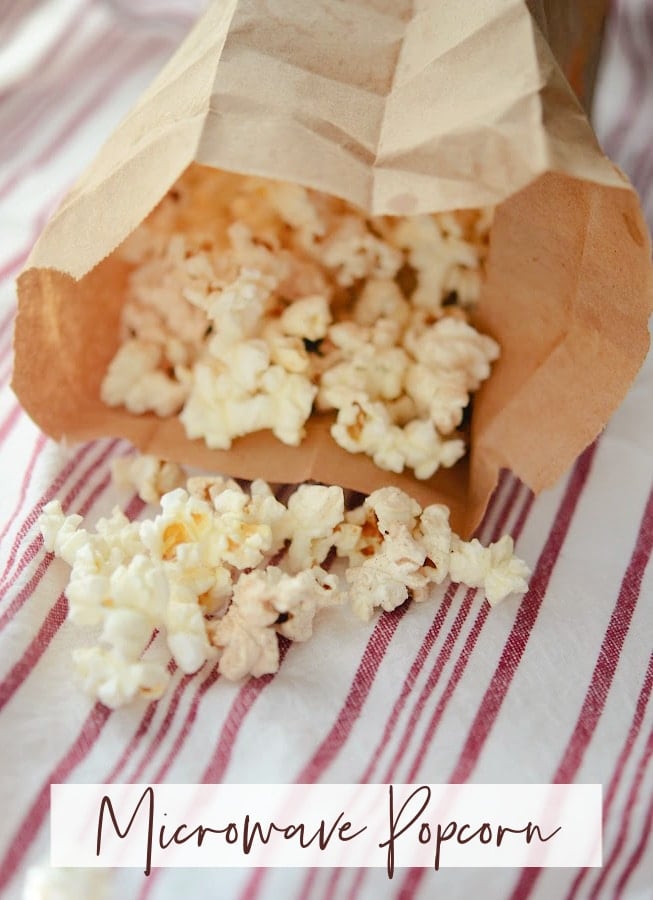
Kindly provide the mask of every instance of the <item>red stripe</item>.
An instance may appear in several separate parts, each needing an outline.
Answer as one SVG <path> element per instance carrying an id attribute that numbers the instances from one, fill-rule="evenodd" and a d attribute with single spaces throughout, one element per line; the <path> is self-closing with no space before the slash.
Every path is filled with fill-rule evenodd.
<path id="1" fill-rule="evenodd" d="M 14 316 L 16 311 L 15 303 L 11 303 L 11 307 L 3 317 L 0 323 L 0 334 L 4 333 L 5 329 L 7 329 L 13 321 Z"/>
<path id="2" fill-rule="evenodd" d="M 54 558 L 52 555 L 46 555 L 30 579 L 10 603 L 0 616 L 0 631 L 4 628 L 15 616 L 22 607 L 31 597 L 52 563 Z M 107 475 L 93 490 L 82 509 L 82 513 L 84 516 L 98 498 L 103 494 L 111 482 L 111 476 Z M 42 547 L 42 538 L 39 543 Z"/>
<path id="3" fill-rule="evenodd" d="M 200 783 L 220 783 L 229 764 L 233 751 L 236 739 L 246 717 L 253 705 L 265 688 L 273 679 L 274 675 L 266 675 L 259 678 L 247 680 L 239 691 L 230 709 L 221 731 L 216 748 L 202 776 Z M 281 666 L 291 643 L 284 639 L 279 639 L 280 662 Z"/>
<path id="4" fill-rule="evenodd" d="M 162 741 L 167 734 L 183 695 L 194 679 L 194 675 L 183 675 L 177 684 L 172 694 L 164 717 L 157 731 L 140 762 L 131 775 L 126 779 L 126 783 L 139 783 L 142 773 L 151 762 Z"/>
<path id="5" fill-rule="evenodd" d="M 0 14 L 0 23 L 3 29 L 0 33 L 1 41 L 3 46 L 7 46 L 14 37 L 17 30 L 31 10 L 38 5 L 39 0 L 27 0 L 21 4 L 14 1 L 16 0 L 9 0 L 8 7 L 8 11 L 3 10 Z M 5 29 L 9 26 L 9 30 L 5 33 Z"/>
<path id="6" fill-rule="evenodd" d="M 298 900 L 312 900 L 314 897 L 313 888 L 319 872 L 319 869 L 314 868 L 309 870 L 302 887 Z M 245 891 L 239 900 L 253 900 L 260 886 L 262 879 L 266 872 L 266 869 L 257 869 L 256 875 L 246 887 Z"/>
<path id="7" fill-rule="evenodd" d="M 16 402 L 0 427 L 0 444 L 4 442 L 13 429 L 15 424 L 23 412 L 20 406 Z"/>
<path id="8" fill-rule="evenodd" d="M 575 465 L 550 533 L 532 576 L 529 591 L 520 605 L 511 631 L 494 674 L 481 702 L 456 765 L 449 779 L 449 783 L 461 783 L 469 777 L 478 759 L 507 693 L 533 627 L 552 572 L 565 539 L 577 505 L 587 481 L 597 446 L 597 441 L 585 450 Z M 488 612 L 488 607 L 485 603 L 476 620 L 432 720 L 436 725 L 473 649 Z M 428 746 L 433 726 L 430 722 L 424 741 L 408 776 L 408 781 L 412 780 Z M 420 885 L 424 870 L 410 870 L 404 881 L 404 888 L 408 883 Z M 521 517 L 524 521 L 529 511 L 524 510 Z M 520 521 L 514 529 L 521 528 L 524 523 Z"/>
<path id="9" fill-rule="evenodd" d="M 158 706 L 158 701 L 152 701 L 148 705 L 145 713 L 132 737 L 115 765 L 107 777 L 105 778 L 104 783 L 109 784 L 114 782 L 120 773 L 127 765 L 140 741 L 144 738 L 151 724 Z"/>
<path id="10" fill-rule="evenodd" d="M 68 752 L 50 772 L 43 783 L 36 797 L 22 821 L 11 842 L 5 855 L 0 863 L 0 893 L 4 890 L 16 872 L 45 819 L 49 810 L 51 784 L 64 782 L 75 768 L 81 764 L 93 747 L 111 714 L 110 710 L 98 703 L 94 706 Z"/>
<path id="11" fill-rule="evenodd" d="M 394 705 L 391 714 L 386 723 L 383 734 L 361 778 L 361 783 L 368 783 L 383 751 L 387 748 L 389 740 L 393 732 L 400 714 L 409 696 L 412 692 L 417 678 L 441 630 L 459 586 L 455 584 L 449 584 L 441 603 L 438 608 L 433 622 L 426 634 L 425 638 L 412 664 L 399 696 Z"/>
<path id="12" fill-rule="evenodd" d="M 275 675 L 266 675 L 259 678 L 247 680 L 239 691 L 223 724 L 216 748 L 205 770 L 200 783 L 220 783 L 229 764 L 237 737 L 245 719 L 256 701 L 265 688 L 273 679 Z M 198 705 L 203 695 L 219 676 L 217 664 L 202 684 L 192 704 L 182 728 L 183 738 L 178 736 L 176 745 L 166 759 L 168 765 L 172 762 L 186 738 L 196 714 Z M 143 884 L 137 900 L 146 900 L 154 888 L 161 869 L 155 869 Z M 287 640 L 280 640 L 280 667 L 291 644 Z M 165 774 L 168 767 L 164 765 L 156 776 L 159 781 L 160 773 Z"/>
<path id="13" fill-rule="evenodd" d="M 589 687 L 576 725 L 554 778 L 554 783 L 570 783 L 576 776 L 606 703 L 623 647 L 641 591 L 642 578 L 653 549 L 653 490 L 651 490 L 643 517 L 636 544 L 622 583 L 601 647 Z"/>
<path id="14" fill-rule="evenodd" d="M 13 838 L 5 855 L 0 864 L 0 892 L 4 889 L 14 874 L 42 824 L 49 810 L 49 793 L 51 784 L 65 781 L 73 770 L 85 759 L 99 737 L 112 711 L 100 703 L 96 703 L 73 744 L 45 781 Z M 133 516 L 137 515 L 144 504 L 135 496 L 125 511 Z"/>
<path id="15" fill-rule="evenodd" d="M 619 756 L 609 785 L 604 795 L 603 810 L 603 820 L 605 824 L 625 768 L 636 740 L 639 734 L 653 686 L 653 654 L 651 654 L 648 666 L 638 698 L 632 722 L 625 742 Z M 573 900 L 590 869 L 582 868 L 578 873 L 567 895 L 566 900 Z"/>
<path id="16" fill-rule="evenodd" d="M 387 721 L 381 738 L 361 778 L 361 783 L 368 783 L 383 751 L 387 748 L 389 740 L 407 700 L 439 634 L 445 618 L 451 606 L 452 600 L 458 589 L 458 585 L 449 584 L 432 624 L 428 630 L 404 682 L 399 696 L 394 705 L 390 716 Z M 494 528 L 494 535 L 498 534 L 503 528 L 521 487 L 520 483 L 517 479 L 513 479 L 513 484 L 496 524 Z M 485 520 L 489 518 L 490 507 L 484 518 Z M 482 532 L 482 525 L 478 532 Z M 497 504 L 493 502 L 492 507 Z"/>
<path id="17" fill-rule="evenodd" d="M 42 124 L 49 107 L 63 96 L 72 76 L 89 62 L 96 64 L 102 49 L 102 41 L 109 29 L 105 28 L 104 33 L 88 42 L 77 56 L 73 56 L 59 72 L 53 70 L 52 62 L 56 62 L 76 34 L 76 29 L 81 23 L 86 10 L 80 9 L 76 15 L 69 18 L 69 25 L 60 35 L 56 35 L 46 48 L 41 61 L 35 63 L 34 67 L 11 86 L 10 94 L 13 104 L 4 104 L 2 120 L 3 138 L 3 160 L 11 158 L 20 145 L 16 142 L 22 138 L 23 146 L 27 137 L 35 131 L 34 124 Z M 47 74 L 47 78 L 34 77 L 35 70 L 42 75 Z"/>
<path id="18" fill-rule="evenodd" d="M 67 611 L 67 602 L 63 592 L 49 611 L 36 634 L 21 657 L 15 664 L 0 684 L 0 711 L 7 704 L 36 665 L 60 627 L 65 620 Z"/>
<path id="19" fill-rule="evenodd" d="M 332 900 L 338 887 L 338 885 L 341 876 L 349 871 L 347 868 L 337 867 L 332 870 L 332 871 L 328 880 L 323 897 L 326 900 Z M 366 872 L 366 869 L 360 869 L 359 872 Z"/>
<path id="20" fill-rule="evenodd" d="M 399 888 L 397 895 L 397 900 L 413 900 L 417 893 L 421 882 L 424 870 L 412 868 L 408 870 Z"/>
<path id="21" fill-rule="evenodd" d="M 3 361 L 6 357 L 11 365 L 12 358 L 9 357 L 13 352 L 12 340 L 13 336 L 13 321 L 15 313 L 15 303 L 12 301 L 10 305 L 11 307 L 7 315 L 3 321 L 4 324 L 0 326 L 0 337 L 4 345 L 0 353 L 0 357 Z M 0 273 L 0 282 L 3 276 Z"/>
<path id="22" fill-rule="evenodd" d="M 315 783 L 337 755 L 340 749 L 347 739 L 361 711 L 373 685 L 388 647 L 397 630 L 399 623 L 407 611 L 407 605 L 405 604 L 397 609 L 380 617 L 370 637 L 344 703 L 335 722 L 309 762 L 304 767 L 295 780 L 299 783 Z"/>
<path id="23" fill-rule="evenodd" d="M 37 460 L 44 448 L 47 442 L 45 435 L 39 434 L 36 441 L 26 470 L 19 491 L 19 497 L 14 509 L 5 526 L 0 534 L 0 544 L 4 538 L 16 519 L 21 508 L 25 500 L 28 486 L 31 480 L 34 468 Z"/>
<path id="24" fill-rule="evenodd" d="M 53 498 L 65 484 L 71 475 L 96 444 L 89 443 L 82 446 L 76 455 L 67 463 L 30 511 L 17 532 L 4 570 L 0 578 L 0 586 L 4 587 L 4 581 L 15 560 L 18 551 L 22 542 L 37 521 L 41 513 L 43 506 Z M 87 478 L 92 468 L 86 470 L 75 485 L 74 489 L 78 489 L 80 484 Z"/>
<path id="25" fill-rule="evenodd" d="M 52 141 L 24 166 L 18 168 L 0 187 L 0 198 L 4 197 L 13 190 L 20 181 L 33 169 L 44 164 L 65 145 L 85 121 L 90 113 L 98 108 L 112 90 L 123 85 L 127 76 L 134 70 L 148 62 L 154 50 L 168 49 L 170 44 L 159 37 L 152 37 L 142 44 L 135 47 L 122 58 L 118 58 L 118 67 L 111 69 L 106 78 L 101 81 L 92 94 L 63 125 Z M 118 71 L 120 78 L 115 77 Z"/>
<path id="26" fill-rule="evenodd" d="M 437 656 L 427 680 L 423 687 L 411 713 L 409 720 L 385 775 L 381 780 L 384 783 L 391 781 L 395 776 L 398 765 L 408 752 L 410 741 L 427 703 L 451 655 L 478 593 L 476 589 L 467 589 L 454 621 Z M 516 481 L 515 488 L 509 498 L 502 515 L 496 525 L 491 539 L 495 541 L 503 529 L 509 512 L 521 487 L 520 483 Z M 463 650 L 463 662 L 459 669 L 461 675 L 465 668 L 469 654 Z M 488 604 L 483 604 L 484 614 L 482 619 L 484 623 L 489 608 Z M 532 496 L 529 492 L 525 497 L 525 503 L 530 507 Z M 429 726 L 434 732 L 437 722 L 434 716 Z M 421 760 L 419 752 L 413 769 L 417 768 Z M 448 697 L 453 691 L 453 686 L 450 680 Z M 430 742 L 431 732 L 428 741 L 425 737 L 424 747 Z M 515 539 L 519 538 L 519 533 L 515 532 Z M 481 631 L 479 626 L 476 636 Z"/>
<path id="27" fill-rule="evenodd" d="M 593 443 L 582 455 L 576 463 L 560 508 L 531 580 L 529 591 L 518 609 L 515 621 L 490 684 L 482 700 L 450 779 L 451 783 L 462 783 L 468 779 L 476 764 L 514 677 L 533 629 L 552 574 L 569 529 L 579 500 L 589 475 L 597 444 Z"/>
<path id="28" fill-rule="evenodd" d="M 415 777 L 420 767 L 450 700 L 454 693 L 462 677 L 474 650 L 479 637 L 490 612 L 490 607 L 488 603 L 483 603 L 469 632 L 443 692 L 434 710 L 427 726 L 419 748 L 416 753 L 407 778 L 409 782 Z M 520 536 L 534 501 L 534 495 L 529 492 L 526 496 L 525 501 L 513 530 L 513 534 L 516 540 Z M 476 594 L 475 590 L 471 590 L 466 593 L 464 604 L 469 610 Z M 410 736 L 407 732 L 405 737 L 406 745 Z M 419 702 L 424 705 L 425 700 L 421 697 Z"/>
<path id="29" fill-rule="evenodd" d="M 638 844 L 628 860 L 616 887 L 614 896 L 618 898 L 624 898 L 627 896 L 625 892 L 626 885 L 639 865 L 653 830 L 653 798 L 652 796 L 648 809 Z"/>
<path id="30" fill-rule="evenodd" d="M 42 510 L 37 507 L 30 514 L 24 522 L 13 544 L 3 575 L 0 589 L 5 594 L 15 583 L 24 569 L 35 559 L 38 552 L 43 547 L 43 539 L 39 533 L 24 551 L 11 577 L 4 579 L 16 561 L 17 550 L 31 528 L 37 522 Z M 119 442 L 115 440 L 110 443 L 99 456 L 84 471 L 65 496 L 61 504 L 65 510 L 73 503 L 91 478 L 103 465 L 107 458 L 112 454 Z M 55 493 L 52 484 L 47 493 Z M 104 480 L 108 485 L 109 475 Z M 44 559 L 41 566 L 48 560 Z"/>
<path id="31" fill-rule="evenodd" d="M 604 709 L 640 593 L 642 580 L 653 546 L 653 491 L 651 491 L 642 519 L 635 547 L 623 578 L 608 626 L 606 630 L 588 689 L 575 726 L 553 780 L 554 783 L 571 783 L 575 778 Z M 523 869 L 510 900 L 519 900 L 529 895 L 541 872 L 539 868 Z M 608 869 L 604 868 L 602 878 Z"/>
<path id="32" fill-rule="evenodd" d="M 653 754 L 653 728 L 649 734 L 642 758 L 639 762 L 626 802 L 621 818 L 617 838 L 609 856 L 603 867 L 591 892 L 590 897 L 594 900 L 599 897 L 602 886 L 612 872 L 626 841 L 635 805 L 638 799 L 647 768 Z M 617 886 L 616 896 L 623 896 Z M 646 829 L 643 834 L 647 834 Z"/>
<path id="33" fill-rule="evenodd" d="M 176 737 L 171 748 L 153 779 L 154 783 L 162 782 L 185 742 L 195 721 L 200 702 L 207 691 L 220 677 L 217 663 L 211 670 L 200 686 L 193 699 L 191 705 L 185 718 L 182 727 Z"/>
<path id="34" fill-rule="evenodd" d="M 50 105 L 61 103 L 62 98 L 78 99 L 80 83 L 86 87 L 86 82 L 100 72 L 98 61 L 110 61 L 120 46 L 120 33 L 114 26 L 103 31 L 81 50 L 77 56 L 72 58 L 55 82 L 47 82 L 47 92 L 41 92 L 40 98 L 33 98 L 26 94 L 18 95 L 23 109 L 26 103 L 31 108 L 28 116 L 22 115 L 12 119 L 15 128 L 7 136 L 13 140 L 13 148 L 9 143 L 3 148 L 3 161 L 12 160 L 12 155 L 21 147 L 28 146 L 28 141 L 42 137 L 38 126 L 43 124 L 43 117 Z"/>

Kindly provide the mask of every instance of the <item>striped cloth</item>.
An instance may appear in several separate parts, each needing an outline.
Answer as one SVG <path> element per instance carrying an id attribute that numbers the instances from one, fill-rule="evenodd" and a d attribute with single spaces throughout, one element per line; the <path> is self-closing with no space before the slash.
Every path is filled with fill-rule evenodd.
<path id="1" fill-rule="evenodd" d="M 0 897 L 19 898 L 26 868 L 47 858 L 49 786 L 52 782 L 341 782 L 571 782 L 600 782 L 604 787 L 604 867 L 600 870 L 397 870 L 391 883 L 381 870 L 164 870 L 148 878 L 129 869 L 115 874 L 114 898 L 303 898 L 514 898 L 649 898 L 653 896 L 653 654 L 653 573 L 650 561 L 653 539 L 653 356 L 604 433 L 560 483 L 537 500 L 510 475 L 503 478 L 479 533 L 487 541 L 508 529 L 533 570 L 530 592 L 522 603 L 509 602 L 491 612 L 474 591 L 444 589 L 436 602 L 385 615 L 367 627 L 340 613 L 325 616 L 312 642 L 288 648 L 278 675 L 237 685 L 225 683 L 211 667 L 189 678 L 176 672 L 162 701 L 113 712 L 89 702 L 72 683 L 70 653 L 80 635 L 64 623 L 66 566 L 45 553 L 35 525 L 41 506 L 56 495 L 67 510 L 98 518 L 120 502 L 131 517 L 143 514 L 142 502 L 118 495 L 110 483 L 109 461 L 131 450 L 123 441 L 104 440 L 71 449 L 46 440 L 22 412 L 9 388 L 11 327 L 15 304 L 14 279 L 36 236 L 66 189 L 184 34 L 202 1 L 152 0 L 136 4 L 90 0 L 0 0 L 0 453 L 4 474 L 0 482 L 0 804 Z M 620 0 L 612 11 L 596 105 L 596 123 L 608 151 L 630 172 L 653 219 L 653 1 Z"/>

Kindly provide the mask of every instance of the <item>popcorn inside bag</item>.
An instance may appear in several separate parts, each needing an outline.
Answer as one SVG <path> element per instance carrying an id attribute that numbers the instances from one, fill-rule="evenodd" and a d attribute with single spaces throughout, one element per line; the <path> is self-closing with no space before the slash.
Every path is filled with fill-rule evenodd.
<path id="1" fill-rule="evenodd" d="M 268 429 L 285 445 L 300 445 L 309 416 L 329 415 L 330 437 L 345 451 L 367 454 L 381 469 L 398 474 L 408 469 L 420 480 L 429 479 L 440 467 L 451 468 L 465 453 L 465 410 L 500 353 L 497 342 L 473 328 L 474 311 L 482 288 L 492 217 L 492 209 L 406 217 L 369 217 L 343 200 L 293 184 L 230 174 L 194 166 L 172 188 L 149 217 L 116 252 L 131 267 L 121 319 L 121 344 L 102 381 L 102 401 L 137 414 L 178 415 L 188 438 L 203 440 L 210 449 L 229 450 L 235 438 Z"/>

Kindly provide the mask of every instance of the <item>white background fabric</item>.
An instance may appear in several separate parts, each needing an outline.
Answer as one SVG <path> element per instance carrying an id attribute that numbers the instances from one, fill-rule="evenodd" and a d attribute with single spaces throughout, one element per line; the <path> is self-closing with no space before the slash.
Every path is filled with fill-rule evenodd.
<path id="1" fill-rule="evenodd" d="M 131 450 L 124 442 L 106 440 L 66 450 L 45 439 L 21 410 L 9 387 L 15 278 L 36 236 L 59 199 L 181 39 L 202 3 L 156 0 L 135 4 L 94 0 L 0 1 L 0 630 L 0 897 L 19 898 L 26 868 L 48 856 L 48 787 L 51 782 L 151 781 L 212 782 L 360 781 L 599 782 L 605 786 L 604 870 L 398 871 L 390 883 L 383 872 L 165 870 L 148 880 L 131 870 L 116 875 L 114 898 L 400 898 L 441 896 L 502 898 L 615 897 L 636 900 L 652 897 L 653 871 L 653 654 L 653 575 L 650 558 L 653 541 L 653 358 L 647 364 L 605 432 L 558 485 L 537 499 L 508 475 L 492 503 L 480 536 L 507 529 L 517 536 L 517 550 L 533 568 L 532 588 L 523 602 L 509 601 L 492 612 L 473 592 L 441 590 L 433 602 L 381 617 L 369 627 L 338 611 L 323 617 L 312 642 L 290 647 L 277 676 L 240 685 L 227 684 L 209 667 L 191 678 L 174 675 L 171 688 L 158 704 L 141 704 L 112 713 L 84 698 L 72 681 L 70 653 L 84 638 L 64 621 L 67 566 L 45 554 L 35 524 L 42 503 L 56 495 L 67 509 L 95 520 L 119 503 L 133 515 L 143 514 L 142 503 L 120 494 L 110 485 L 109 460 Z M 632 174 L 653 219 L 653 2 L 623 0 L 612 9 L 596 106 L 596 125 L 607 149 Z"/>

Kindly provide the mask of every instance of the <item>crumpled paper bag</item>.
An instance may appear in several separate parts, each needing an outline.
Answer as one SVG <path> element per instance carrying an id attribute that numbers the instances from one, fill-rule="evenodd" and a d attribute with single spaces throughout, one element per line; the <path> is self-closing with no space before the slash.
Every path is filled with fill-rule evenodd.
<path id="1" fill-rule="evenodd" d="M 365 491 L 396 483 L 423 502 L 443 501 L 451 507 L 453 525 L 467 535 L 480 519 L 502 467 L 511 469 L 536 492 L 553 484 L 598 433 L 621 400 L 646 354 L 653 289 L 649 240 L 637 198 L 626 178 L 604 156 L 543 32 L 551 3 L 514 0 L 223 0 L 210 6 L 169 63 L 109 140 L 46 227 L 20 277 L 13 388 L 29 414 L 50 436 L 75 440 L 120 434 L 146 452 L 242 477 L 289 483 L 312 479 Z M 101 405 L 98 387 L 118 343 L 118 327 L 127 269 L 112 252 L 145 217 L 191 163 L 292 181 L 343 197 L 372 214 L 410 214 L 498 204 L 477 325 L 500 342 L 503 355 L 475 399 L 469 456 L 426 482 L 380 470 L 365 455 L 350 455 L 331 441 L 328 418 L 316 417 L 301 448 L 289 448 L 265 432 L 239 439 L 229 452 L 211 451 L 200 441 L 189 442 L 176 418 L 139 417 Z"/>

